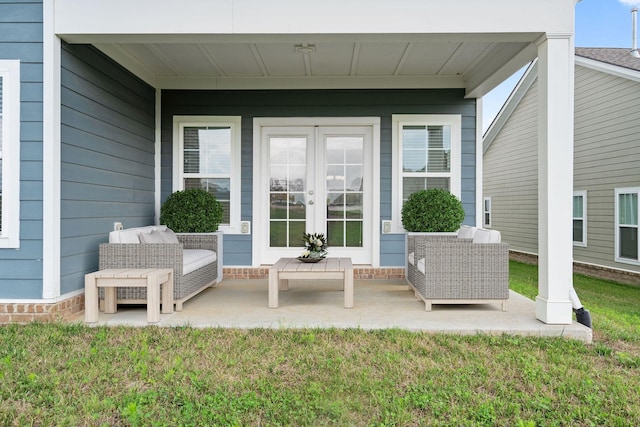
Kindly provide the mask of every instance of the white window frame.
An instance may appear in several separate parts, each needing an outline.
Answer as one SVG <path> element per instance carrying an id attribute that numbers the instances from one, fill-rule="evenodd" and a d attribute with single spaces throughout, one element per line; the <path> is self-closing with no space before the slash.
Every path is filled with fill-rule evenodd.
<path id="1" fill-rule="evenodd" d="M 438 176 L 449 177 L 452 194 L 461 199 L 461 128 L 462 116 L 457 114 L 446 115 L 401 114 L 394 114 L 392 118 L 392 210 L 391 233 L 405 233 L 401 218 L 403 187 L 403 161 L 402 132 L 403 126 L 435 126 L 442 125 L 451 127 L 451 171 L 447 174 L 433 174 L 434 177 Z"/>
<path id="2" fill-rule="evenodd" d="M 241 116 L 174 116 L 173 121 L 173 191 L 182 191 L 184 187 L 184 174 L 183 170 L 184 160 L 184 150 L 183 131 L 184 127 L 201 126 L 217 127 L 228 126 L 231 130 L 231 153 L 230 188 L 230 225 L 221 224 L 219 230 L 226 234 L 241 234 Z"/>
<path id="3" fill-rule="evenodd" d="M 582 197 L 582 213 L 583 213 L 582 217 L 573 217 L 573 220 L 579 219 L 582 220 L 583 225 L 582 232 L 582 241 L 578 242 L 573 240 L 573 245 L 579 247 L 587 247 L 587 191 L 574 191 L 573 197 Z"/>
<path id="4" fill-rule="evenodd" d="M 2 230 L 0 230 L 0 248 L 20 248 L 20 242 L 20 60 L 0 60 L 0 75 L 2 79 L 2 124 L 2 146 L 0 150 L 2 161 L 2 208 L 0 214 L 2 218 Z"/>
<path id="5" fill-rule="evenodd" d="M 638 195 L 638 202 L 640 205 L 640 187 L 632 187 L 628 188 L 615 188 L 615 198 L 614 202 L 615 206 L 615 224 L 614 233 L 615 257 L 615 261 L 617 262 L 635 265 L 640 265 L 640 241 L 639 244 L 638 253 L 639 259 L 635 260 L 627 258 L 623 258 L 620 256 L 619 239 L 619 195 L 624 194 L 632 194 L 634 193 Z M 640 224 L 637 224 L 636 227 L 640 229 Z"/>
<path id="6" fill-rule="evenodd" d="M 492 212 L 492 201 L 491 197 L 484 197 L 483 199 L 482 212 L 482 219 L 483 227 L 486 228 L 491 228 Z M 487 213 L 489 216 L 489 220 L 487 223 L 486 218 Z M 487 203 L 488 202 L 489 207 L 487 210 Z"/>

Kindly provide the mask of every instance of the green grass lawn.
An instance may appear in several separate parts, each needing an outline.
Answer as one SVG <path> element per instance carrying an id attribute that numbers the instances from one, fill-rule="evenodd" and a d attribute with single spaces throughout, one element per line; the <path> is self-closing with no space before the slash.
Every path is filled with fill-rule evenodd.
<path id="1" fill-rule="evenodd" d="M 0 327 L 0 425 L 110 426 L 117 425 L 200 426 L 215 425 L 357 425 L 580 426 L 640 426 L 640 288 L 575 275 L 575 287 L 585 306 L 592 312 L 595 342 L 588 344 L 568 339 L 479 336 L 465 337 L 391 330 L 370 332 L 359 330 L 228 330 L 224 329 L 92 327 L 76 324 L 52 324 L 8 325 Z M 536 267 L 511 263 L 511 287 L 532 299 L 536 294 Z"/>

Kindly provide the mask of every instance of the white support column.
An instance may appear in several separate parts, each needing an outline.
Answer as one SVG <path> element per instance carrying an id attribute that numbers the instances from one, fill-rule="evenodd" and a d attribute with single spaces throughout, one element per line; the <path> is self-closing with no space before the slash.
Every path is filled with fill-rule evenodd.
<path id="1" fill-rule="evenodd" d="M 61 96 L 61 42 L 54 32 L 54 0 L 46 0 L 43 4 L 43 145 L 43 281 L 42 298 L 47 300 L 61 296 L 61 284 L 60 280 L 61 268 L 61 250 L 60 246 L 61 226 L 60 198 L 61 192 Z"/>
<path id="2" fill-rule="evenodd" d="M 574 61 L 573 35 L 569 34 L 561 35 L 548 35 L 540 39 L 538 46 L 538 83 L 539 89 L 538 152 L 539 252 L 539 294 L 536 299 L 536 318 L 548 324 L 572 324 L 572 306 L 568 295 L 572 287 L 572 205 L 573 183 Z"/>

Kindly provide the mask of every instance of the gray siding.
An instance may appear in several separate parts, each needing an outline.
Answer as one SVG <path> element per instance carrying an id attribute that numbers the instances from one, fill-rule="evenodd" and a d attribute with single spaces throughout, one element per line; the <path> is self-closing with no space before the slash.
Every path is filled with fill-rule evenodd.
<path id="1" fill-rule="evenodd" d="M 20 79 L 21 83 L 21 122 L 20 141 L 21 145 L 20 220 L 21 233 L 20 249 L 0 249 L 0 299 L 36 299 L 42 297 L 42 260 L 43 256 L 42 235 L 42 203 L 43 197 L 42 184 L 43 98 L 42 1 L 25 2 L 0 0 L 0 59 L 17 59 L 21 61 Z"/>
<path id="2" fill-rule="evenodd" d="M 574 191 L 587 191 L 587 247 L 574 246 L 573 253 L 575 261 L 607 267 L 640 272 L 640 266 L 615 262 L 615 188 L 640 187 L 640 83 L 589 68 L 576 66 L 575 77 L 574 180 Z M 484 155 L 484 195 L 492 197 L 493 227 L 501 231 L 503 238 L 515 250 L 537 253 L 537 83 L 534 83 Z"/>
<path id="3" fill-rule="evenodd" d="M 640 83 L 594 70 L 578 66 L 576 70 L 575 133 L 574 189 L 587 191 L 587 248 L 574 247 L 574 260 L 582 262 L 640 272 L 640 266 L 615 262 L 614 232 L 615 228 L 615 189 L 625 187 L 640 187 Z"/>
<path id="4" fill-rule="evenodd" d="M 327 117 L 372 116 L 381 117 L 380 172 L 380 207 L 381 219 L 391 219 L 391 114 L 462 114 L 462 201 L 467 213 L 466 223 L 475 223 L 475 156 L 476 116 L 475 99 L 464 99 L 464 90 L 321 90 L 305 91 L 301 90 L 279 91 L 180 91 L 162 91 L 162 200 L 166 199 L 172 189 L 172 127 L 174 115 L 233 115 L 242 116 L 242 176 L 241 215 L 243 220 L 252 220 L 252 171 L 253 117 Z M 251 236 L 225 235 L 224 260 L 225 265 L 251 265 Z M 390 236 L 382 236 L 381 266 L 404 266 L 404 235 Z"/>
<path id="5" fill-rule="evenodd" d="M 537 180 L 537 82 L 534 82 L 483 156 L 484 164 L 483 196 L 492 198 L 492 228 L 501 231 L 503 241 L 509 243 L 510 249 L 531 253 L 537 253 L 537 231 L 538 227 L 537 202 L 538 193 Z"/>
<path id="6" fill-rule="evenodd" d="M 115 221 L 121 221 L 126 228 L 154 224 L 154 187 L 155 91 L 89 45 L 64 45 L 62 51 L 61 172 L 61 294 L 84 288 L 83 275 L 98 268 L 98 244 L 106 241 Z"/>

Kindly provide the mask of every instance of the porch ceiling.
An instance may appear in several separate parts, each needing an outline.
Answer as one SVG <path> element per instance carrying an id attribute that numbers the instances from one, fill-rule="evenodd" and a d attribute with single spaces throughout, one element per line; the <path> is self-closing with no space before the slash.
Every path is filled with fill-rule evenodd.
<path id="1" fill-rule="evenodd" d="M 154 87 L 169 89 L 208 89 L 405 88 L 465 88 L 468 97 L 482 96 L 536 56 L 535 41 L 541 34 L 521 33 L 509 35 L 385 35 L 253 35 L 249 36 L 235 35 L 199 37 L 187 36 L 166 38 L 103 36 L 92 42 L 102 51 Z M 79 37 L 70 37 L 66 41 L 75 42 Z"/>

